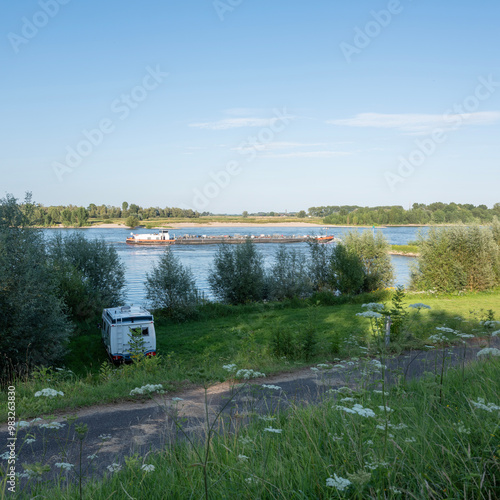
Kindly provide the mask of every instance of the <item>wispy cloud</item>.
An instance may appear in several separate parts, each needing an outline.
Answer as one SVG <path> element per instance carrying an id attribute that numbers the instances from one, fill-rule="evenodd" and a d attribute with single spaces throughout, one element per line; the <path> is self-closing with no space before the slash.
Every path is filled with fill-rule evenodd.
<path id="1" fill-rule="evenodd" d="M 322 151 L 298 151 L 286 153 L 265 153 L 260 157 L 269 158 L 331 158 L 335 157 L 351 155 L 351 152 L 339 151 L 331 151 L 326 150 Z"/>
<path id="2" fill-rule="evenodd" d="M 326 148 L 335 146 L 335 144 L 324 143 L 320 142 L 316 143 L 286 142 L 277 141 L 264 144 L 254 144 L 250 145 L 246 143 L 231 149 L 243 154 L 248 151 L 255 150 L 259 151 L 260 158 L 329 158 L 348 155 L 353 153 L 344 151 L 336 151 Z M 318 147 L 324 148 L 318 151 Z M 312 149 L 310 148 L 316 148 L 316 150 Z"/>
<path id="3" fill-rule="evenodd" d="M 189 124 L 190 127 L 212 130 L 223 130 L 246 127 L 263 127 L 270 126 L 276 118 L 265 118 L 243 117 L 241 118 L 229 118 L 211 122 L 202 122 Z"/>
<path id="4" fill-rule="evenodd" d="M 410 134 L 426 134 L 438 127 L 445 129 L 454 128 L 456 122 L 453 114 L 449 113 L 441 114 L 392 114 L 370 113 L 361 113 L 356 115 L 352 118 L 332 120 L 327 121 L 328 124 L 353 127 L 363 127 L 380 128 L 397 129 Z M 470 125 L 488 125 L 500 121 L 500 112 L 491 112 L 480 112 L 464 113 L 459 115 L 464 122 Z"/>
<path id="5" fill-rule="evenodd" d="M 250 145 L 246 143 L 237 147 L 232 148 L 232 150 L 237 151 L 244 151 L 254 149 L 261 151 L 265 151 L 285 149 L 292 149 L 301 147 L 310 147 L 327 146 L 327 143 L 310 143 L 288 142 L 284 142 L 274 141 L 276 142 L 254 144 Z"/>

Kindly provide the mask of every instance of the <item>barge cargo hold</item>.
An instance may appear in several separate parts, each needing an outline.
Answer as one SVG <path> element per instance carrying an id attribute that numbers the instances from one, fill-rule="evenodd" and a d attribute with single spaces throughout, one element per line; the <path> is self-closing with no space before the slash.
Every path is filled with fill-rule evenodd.
<path id="1" fill-rule="evenodd" d="M 159 233 L 147 234 L 137 234 L 131 233 L 131 236 L 126 239 L 126 244 L 141 245 L 183 245 L 232 244 L 243 244 L 248 238 L 254 243 L 301 243 L 309 241 L 315 241 L 325 243 L 339 240 L 332 235 L 320 236 L 298 235 L 287 236 L 283 235 L 236 235 L 232 236 L 226 235 L 219 235 L 215 236 L 205 235 L 185 235 L 178 237 L 172 237 L 167 230 L 159 230 Z"/>

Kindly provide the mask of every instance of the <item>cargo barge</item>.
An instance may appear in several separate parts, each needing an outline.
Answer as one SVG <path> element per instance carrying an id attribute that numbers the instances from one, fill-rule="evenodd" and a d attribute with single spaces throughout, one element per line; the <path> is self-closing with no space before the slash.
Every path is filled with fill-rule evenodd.
<path id="1" fill-rule="evenodd" d="M 161 228 L 158 233 L 146 234 L 137 234 L 131 233 L 131 236 L 126 239 L 126 244 L 141 245 L 186 245 L 229 244 L 243 244 L 248 238 L 254 243 L 301 243 L 311 241 L 315 241 L 323 243 L 327 243 L 339 240 L 332 235 L 319 236 L 301 235 L 294 235 L 290 236 L 282 235 L 267 235 L 263 234 L 259 235 L 192 235 L 185 235 L 178 237 L 170 235 L 169 231 Z"/>

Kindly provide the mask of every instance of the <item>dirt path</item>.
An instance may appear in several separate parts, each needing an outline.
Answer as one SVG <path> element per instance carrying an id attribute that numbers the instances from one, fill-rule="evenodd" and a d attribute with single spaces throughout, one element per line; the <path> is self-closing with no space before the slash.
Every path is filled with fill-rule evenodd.
<path id="1" fill-rule="evenodd" d="M 252 380 L 246 384 L 234 386 L 226 382 L 214 385 L 205 390 L 201 387 L 188 390 L 176 395 L 155 395 L 152 399 L 134 403 L 111 404 L 86 408 L 76 412 L 76 421 L 70 419 L 74 414 L 59 416 L 53 421 L 63 426 L 59 429 L 47 429 L 42 427 L 43 421 L 34 422 L 29 429 L 19 430 L 17 444 L 17 472 L 22 472 L 22 464 L 39 462 L 50 465 L 53 472 L 61 472 L 53 466 L 58 462 L 78 463 L 79 443 L 75 425 L 87 424 L 88 431 L 84 441 L 84 469 L 93 469 L 95 474 L 99 475 L 106 471 L 106 467 L 113 463 L 123 463 L 125 456 L 135 453 L 143 455 L 173 444 L 180 439 L 184 439 L 184 433 L 194 438 L 202 438 L 206 427 L 206 415 L 211 423 L 221 414 L 218 422 L 233 430 L 242 426 L 255 414 L 268 415 L 287 410 L 292 405 L 302 405 L 313 404 L 324 399 L 327 390 L 347 386 L 355 388 L 362 384 L 369 384 L 381 375 L 372 361 L 354 359 L 340 362 L 327 368 L 314 367 L 290 373 Z M 426 372 L 434 372 L 441 362 L 441 350 L 409 352 L 387 360 L 387 384 L 393 384 L 400 378 L 412 379 L 420 377 Z M 451 350 L 445 366 L 458 365 L 463 362 L 463 348 L 454 346 Z M 480 347 L 477 342 L 467 348 L 467 363 L 474 360 Z M 4 424 L 0 429 L 0 442 L 4 448 L 8 436 Z M 36 439 L 33 443 L 21 445 L 28 433 Z M 262 384 L 276 386 L 280 389 L 265 388 Z M 495 339 L 495 346 L 500 347 L 500 339 Z M 87 459 L 93 455 L 98 455 L 94 460 Z M 182 425 L 183 432 L 178 431 L 178 425 Z M 0 454 L 6 451 L 0 448 Z"/>

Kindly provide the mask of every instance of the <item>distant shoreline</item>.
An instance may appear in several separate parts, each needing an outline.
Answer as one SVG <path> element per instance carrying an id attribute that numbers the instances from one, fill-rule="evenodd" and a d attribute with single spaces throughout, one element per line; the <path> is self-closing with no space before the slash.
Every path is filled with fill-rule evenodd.
<path id="1" fill-rule="evenodd" d="M 373 225 L 341 225 L 323 224 L 303 222 L 268 222 L 264 223 L 258 222 L 221 222 L 191 223 L 187 222 L 177 223 L 170 223 L 172 224 L 154 226 L 151 230 L 163 228 L 172 229 L 191 228 L 214 227 L 295 227 L 334 228 L 351 228 L 372 229 Z M 99 229 L 103 228 L 114 229 L 126 229 L 130 230 L 139 229 L 145 229 L 144 224 L 135 228 L 130 228 L 124 224 L 114 223 L 100 223 L 82 227 L 72 226 L 56 226 L 44 228 L 45 229 L 90 229 L 95 228 Z M 409 224 L 407 225 L 387 225 L 375 226 L 375 229 L 393 228 L 400 227 L 425 227 L 428 225 L 420 224 Z M 446 224 L 445 226 L 450 226 L 453 224 Z M 439 227 L 434 224 L 433 227 Z"/>

